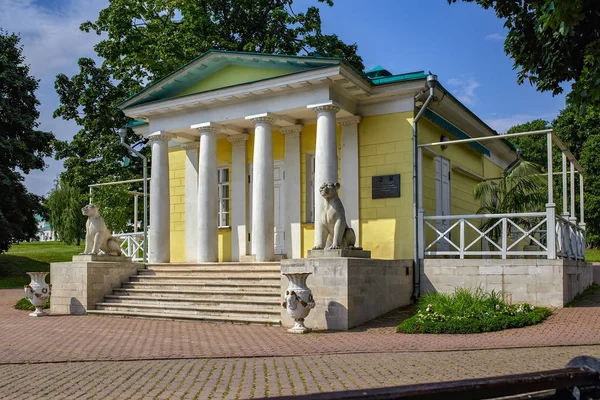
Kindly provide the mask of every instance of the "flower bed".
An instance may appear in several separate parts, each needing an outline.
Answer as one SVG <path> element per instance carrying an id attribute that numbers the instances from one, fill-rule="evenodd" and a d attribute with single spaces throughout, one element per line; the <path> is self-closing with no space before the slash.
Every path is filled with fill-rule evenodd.
<path id="1" fill-rule="evenodd" d="M 407 333 L 471 333 L 488 332 L 537 324 L 541 322 L 553 313 L 549 309 L 541 307 L 535 307 L 527 303 L 511 305 L 506 302 L 503 294 L 498 292 L 487 293 L 480 289 L 473 290 L 461 288 L 457 288 L 454 293 L 449 294 L 441 293 L 427 293 L 422 295 L 417 305 L 417 313 L 397 326 L 397 331 Z"/>

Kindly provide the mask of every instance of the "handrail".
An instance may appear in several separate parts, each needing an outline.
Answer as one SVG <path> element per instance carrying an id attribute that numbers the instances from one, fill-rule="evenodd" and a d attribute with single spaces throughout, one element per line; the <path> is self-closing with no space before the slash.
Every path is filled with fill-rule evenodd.
<path id="1" fill-rule="evenodd" d="M 434 216 L 424 216 L 424 220 L 442 220 L 465 219 L 474 219 L 497 218 L 501 218 L 524 217 L 542 217 L 546 216 L 546 212 L 532 212 L 530 213 L 515 213 L 493 214 L 478 214 L 456 215 Z"/>

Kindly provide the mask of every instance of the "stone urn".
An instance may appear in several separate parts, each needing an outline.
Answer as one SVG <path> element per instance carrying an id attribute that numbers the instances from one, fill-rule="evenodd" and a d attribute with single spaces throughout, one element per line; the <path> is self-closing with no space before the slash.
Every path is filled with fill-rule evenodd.
<path id="1" fill-rule="evenodd" d="M 315 307 L 315 303 L 311 291 L 306 284 L 306 280 L 311 273 L 283 273 L 289 280 L 289 285 L 285 293 L 285 297 L 281 307 L 286 308 L 286 309 L 291 318 L 295 319 L 295 325 L 287 331 L 290 333 L 297 333 L 301 334 L 308 333 L 312 330 L 304 325 L 304 320 L 308 315 L 311 309 Z"/>
<path id="2" fill-rule="evenodd" d="M 51 294 L 51 283 L 50 285 L 46 283 L 45 279 L 49 272 L 26 272 L 31 278 L 30 284 L 24 287 L 25 293 L 26 296 L 29 300 L 36 308 L 34 312 L 29 314 L 29 316 L 36 317 L 49 315 L 45 311 L 44 313 L 43 308 Z"/>

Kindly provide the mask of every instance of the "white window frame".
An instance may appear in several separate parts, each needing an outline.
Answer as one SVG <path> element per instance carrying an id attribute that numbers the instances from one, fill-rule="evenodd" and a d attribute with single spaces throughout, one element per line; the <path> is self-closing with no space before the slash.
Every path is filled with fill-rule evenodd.
<path id="1" fill-rule="evenodd" d="M 230 213 L 231 197 L 230 174 L 230 170 L 228 165 L 224 165 L 217 168 L 218 185 L 218 228 L 230 228 Z M 222 180 L 223 171 L 227 170 L 227 180 L 225 181 Z M 224 197 L 224 189 L 225 185 L 227 188 L 228 197 Z"/>
<path id="2" fill-rule="evenodd" d="M 315 158 L 314 154 L 310 153 L 305 153 L 306 185 L 306 194 L 305 223 L 314 223 L 315 213 L 315 187 Z"/>

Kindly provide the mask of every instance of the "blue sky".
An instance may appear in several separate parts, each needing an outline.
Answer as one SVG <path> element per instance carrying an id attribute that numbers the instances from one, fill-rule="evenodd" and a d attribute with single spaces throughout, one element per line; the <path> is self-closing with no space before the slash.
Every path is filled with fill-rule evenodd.
<path id="1" fill-rule="evenodd" d="M 554 97 L 549 93 L 540 93 L 528 84 L 517 85 L 512 60 L 502 51 L 505 32 L 503 24 L 491 10 L 485 10 L 474 4 L 459 3 L 448 5 L 446 0 L 336 0 L 333 8 L 321 5 L 324 32 L 338 34 L 345 42 L 357 42 L 367 69 L 380 65 L 395 74 L 420 70 L 430 71 L 438 75 L 441 83 L 480 117 L 499 132 L 505 132 L 510 126 L 537 118 L 553 119 L 564 106 L 564 95 Z M 79 24 L 87 20 L 95 19 L 99 11 L 106 6 L 109 0 L 0 0 L 0 28 L 21 33 L 27 63 L 31 65 L 31 73 L 41 81 L 37 95 L 40 102 L 40 129 L 53 131 L 62 141 L 71 138 L 78 128 L 75 124 L 51 118 L 59 103 L 53 86 L 54 78 L 60 72 L 71 75 L 77 72 L 77 58 L 82 57 L 94 57 L 93 46 L 99 39 L 95 34 L 86 34 L 79 31 Z M 49 159 L 46 171 L 33 171 L 26 179 L 27 189 L 38 194 L 47 194 L 62 169 L 62 162 Z M 317 0 L 298 0 L 294 10 L 299 11 Z"/>

